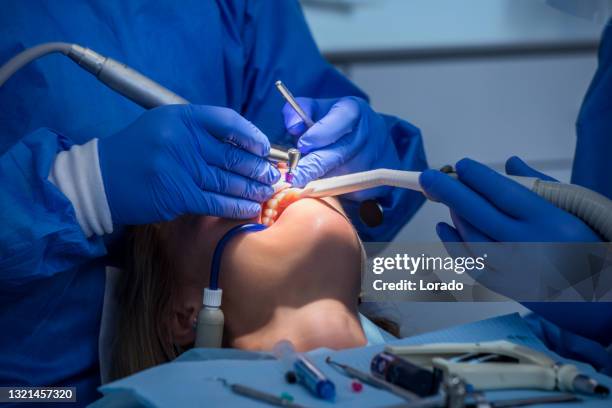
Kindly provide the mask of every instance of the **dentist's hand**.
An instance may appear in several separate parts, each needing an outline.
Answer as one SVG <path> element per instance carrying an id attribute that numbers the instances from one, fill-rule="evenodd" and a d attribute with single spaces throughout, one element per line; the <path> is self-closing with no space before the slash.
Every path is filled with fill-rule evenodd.
<path id="1" fill-rule="evenodd" d="M 569 213 L 558 208 L 521 185 L 478 162 L 468 159 L 463 159 L 456 164 L 458 180 L 435 170 L 427 170 L 420 175 L 420 183 L 427 196 L 448 206 L 455 228 L 445 223 L 438 223 L 437 232 L 443 242 L 597 242 L 601 239 L 581 220 Z M 549 177 L 532 169 L 516 156 L 507 161 L 506 168 L 507 174 L 542 178 L 546 180 L 554 180 Z"/>
<path id="2" fill-rule="evenodd" d="M 146 112 L 126 128 L 116 134 L 99 140 L 98 148 L 101 173 L 113 223 L 118 225 L 152 223 L 172 219 L 183 214 L 202 214 L 233 218 L 249 218 L 259 215 L 260 203 L 273 194 L 271 185 L 279 179 L 280 173 L 262 157 L 267 155 L 270 147 L 267 138 L 251 123 L 229 108 L 197 105 L 173 105 L 160 107 Z"/>
<path id="3" fill-rule="evenodd" d="M 297 146 L 303 156 L 294 174 L 294 184 L 300 187 L 315 179 L 325 176 L 334 176 L 377 168 L 399 168 L 399 160 L 392 140 L 387 129 L 383 117 L 372 110 L 367 101 L 357 97 L 346 97 L 338 99 L 295 98 L 306 113 L 316 123 L 308 130 L 301 119 L 287 103 L 283 109 L 285 125 L 289 133 L 298 137 Z M 384 187 L 347 195 L 347 198 L 358 200 L 383 196 L 389 191 Z"/>

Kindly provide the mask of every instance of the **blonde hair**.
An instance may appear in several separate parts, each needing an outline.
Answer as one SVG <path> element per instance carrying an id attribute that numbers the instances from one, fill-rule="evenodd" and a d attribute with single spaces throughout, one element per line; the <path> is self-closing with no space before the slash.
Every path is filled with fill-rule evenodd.
<path id="1" fill-rule="evenodd" d="M 169 321 L 172 314 L 172 299 L 176 291 L 172 273 L 174 263 L 168 249 L 167 240 L 167 230 L 170 223 L 162 223 L 133 227 L 128 233 L 128 251 L 124 273 L 120 275 L 117 289 L 119 305 L 118 311 L 117 334 L 113 347 L 110 377 L 114 380 L 174 359 L 178 354 L 173 345 Z"/>

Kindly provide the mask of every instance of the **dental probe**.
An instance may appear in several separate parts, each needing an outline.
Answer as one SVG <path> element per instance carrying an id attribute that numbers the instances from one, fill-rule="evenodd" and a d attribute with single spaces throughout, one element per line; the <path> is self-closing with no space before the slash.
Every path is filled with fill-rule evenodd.
<path id="1" fill-rule="evenodd" d="M 277 80 L 275 84 L 278 90 L 287 102 L 294 110 L 298 114 L 305 124 L 307 128 L 313 127 L 314 123 L 306 114 L 301 107 L 297 102 L 292 94 L 280 80 Z"/>
<path id="2" fill-rule="evenodd" d="M 217 380 L 230 389 L 234 393 L 248 398 L 275 406 L 295 408 L 305 408 L 304 406 L 296 403 L 289 399 L 266 392 L 238 383 L 229 383 L 225 378 L 218 378 Z"/>
<path id="3" fill-rule="evenodd" d="M 280 80 L 277 80 L 275 84 L 278 90 L 283 97 L 303 121 L 307 128 L 313 127 L 314 123 L 307 115 L 295 99 L 292 94 Z M 288 171 L 285 177 L 285 181 L 291 183 L 293 179 L 293 172 L 297 166 L 301 155 L 300 151 L 295 148 L 288 149 L 288 162 L 289 166 Z"/>
<path id="4" fill-rule="evenodd" d="M 579 218 L 600 235 L 608 242 L 612 242 L 612 200 L 596 192 L 578 185 L 542 180 L 533 177 L 505 176 L 522 185 L 557 207 L 574 215 Z M 424 192 L 418 180 L 421 172 L 384 169 L 373 170 L 310 181 L 299 195 L 304 198 L 309 197 L 315 198 L 333 196 L 359 191 L 382 186 L 390 186 Z M 456 173 L 448 173 L 452 177 L 456 177 Z"/>

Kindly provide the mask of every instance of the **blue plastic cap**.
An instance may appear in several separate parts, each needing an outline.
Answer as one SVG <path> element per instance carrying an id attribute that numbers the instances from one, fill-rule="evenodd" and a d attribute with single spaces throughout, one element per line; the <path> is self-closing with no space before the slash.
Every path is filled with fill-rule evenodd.
<path id="1" fill-rule="evenodd" d="M 321 399 L 331 400 L 334 399 L 336 394 L 335 390 L 335 386 L 332 382 L 328 380 L 320 381 L 317 385 L 317 393 Z"/>

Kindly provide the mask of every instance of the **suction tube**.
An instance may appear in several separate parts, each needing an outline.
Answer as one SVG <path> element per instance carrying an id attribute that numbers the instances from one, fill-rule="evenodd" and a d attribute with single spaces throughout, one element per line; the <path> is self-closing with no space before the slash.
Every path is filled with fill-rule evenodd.
<path id="1" fill-rule="evenodd" d="M 252 223 L 235 226 L 231 229 L 221 238 L 216 247 L 213 256 L 211 268 L 211 272 L 209 286 L 210 290 L 217 290 L 218 287 L 222 256 L 226 246 L 234 237 L 242 233 L 255 232 L 261 231 L 267 228 L 264 224 Z"/>
<path id="2" fill-rule="evenodd" d="M 557 207 L 570 213 L 579 218 L 600 235 L 607 242 L 612 242 L 612 200 L 598 193 L 578 185 L 547 181 L 529 177 L 506 176 L 526 187 Z M 304 197 L 319 197 L 334 196 L 381 186 L 391 186 L 424 192 L 419 183 L 420 172 L 385 169 L 372 170 L 316 180 L 309 183 L 305 186 L 301 194 Z M 449 176 L 456 177 L 456 173 L 450 171 Z"/>
<path id="3" fill-rule="evenodd" d="M 251 223 L 236 226 L 228 231 L 219 241 L 215 249 L 212 260 L 209 287 L 204 289 L 203 301 L 203 305 L 198 315 L 196 326 L 196 338 L 193 346 L 203 348 L 221 348 L 222 342 L 224 323 L 224 315 L 221 309 L 222 291 L 219 287 L 219 280 L 222 257 L 226 246 L 234 237 L 242 233 L 257 232 L 268 228 L 262 224 Z"/>
<path id="4" fill-rule="evenodd" d="M 612 242 L 612 200 L 598 193 L 584 187 L 576 185 L 546 181 L 536 179 L 530 189 L 541 197 L 558 207 L 574 215 L 579 218 L 608 242 Z"/>

